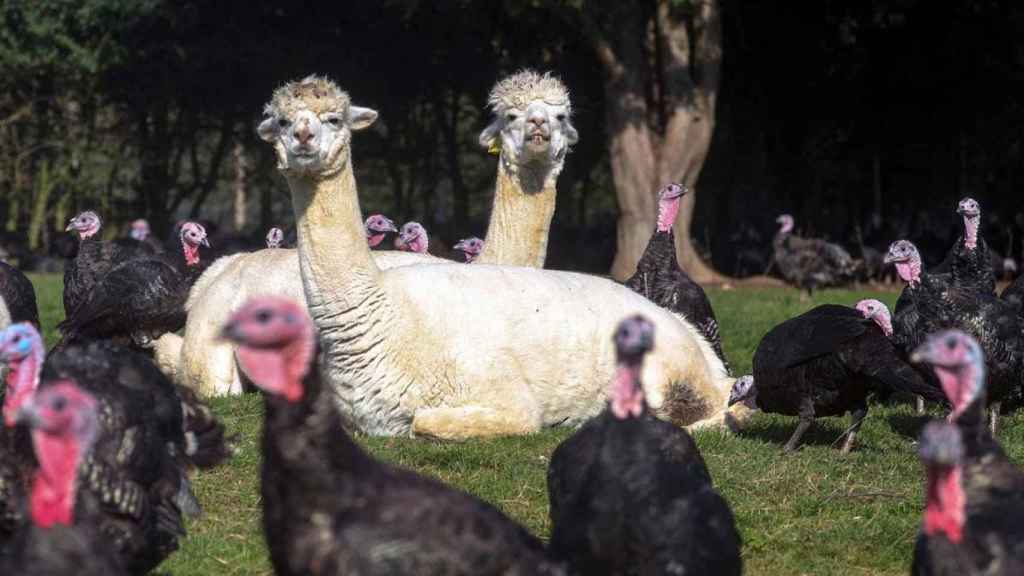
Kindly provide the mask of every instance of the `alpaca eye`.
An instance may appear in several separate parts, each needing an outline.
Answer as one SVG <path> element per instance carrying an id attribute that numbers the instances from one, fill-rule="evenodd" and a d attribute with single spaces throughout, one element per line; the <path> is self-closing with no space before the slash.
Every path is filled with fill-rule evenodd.
<path id="1" fill-rule="evenodd" d="M 564 122 L 566 118 L 566 114 L 562 113 L 557 115 L 556 114 L 556 119 L 560 122 Z"/>
<path id="2" fill-rule="evenodd" d="M 283 118 L 279 119 L 277 123 L 278 123 L 279 127 L 284 128 L 288 127 L 290 123 L 287 119 Z"/>
<path id="3" fill-rule="evenodd" d="M 506 116 L 506 120 L 509 122 L 513 122 L 517 119 L 517 115 L 513 113 L 508 113 Z"/>
<path id="4" fill-rule="evenodd" d="M 332 117 L 327 120 L 327 122 L 336 127 L 341 125 L 341 119 L 338 117 Z"/>

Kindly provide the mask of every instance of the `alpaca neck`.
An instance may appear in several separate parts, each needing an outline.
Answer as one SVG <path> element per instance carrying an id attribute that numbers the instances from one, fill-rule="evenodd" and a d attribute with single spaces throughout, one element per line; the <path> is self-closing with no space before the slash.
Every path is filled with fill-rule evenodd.
<path id="1" fill-rule="evenodd" d="M 354 309 L 376 288 L 379 272 L 368 249 L 354 178 L 348 161 L 346 167 L 319 178 L 295 174 L 286 174 L 291 192 L 293 208 L 297 221 L 299 259 L 305 294 L 314 320 L 327 304 L 332 311 Z"/>
<path id="2" fill-rule="evenodd" d="M 503 161 L 499 161 L 496 191 L 483 252 L 473 261 L 477 263 L 514 266 L 543 267 L 546 256 L 550 225 L 555 209 L 557 171 L 549 175 L 541 184 L 524 189 L 519 176 L 509 173 Z"/>

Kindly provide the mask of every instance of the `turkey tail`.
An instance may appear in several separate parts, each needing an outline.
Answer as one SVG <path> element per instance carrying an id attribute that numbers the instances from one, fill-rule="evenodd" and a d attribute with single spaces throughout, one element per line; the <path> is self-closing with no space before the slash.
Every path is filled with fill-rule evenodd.
<path id="1" fill-rule="evenodd" d="M 183 386 L 177 386 L 182 402 L 186 445 L 185 446 L 186 457 L 191 464 L 200 469 L 208 469 L 218 466 L 232 456 L 234 451 L 233 438 L 225 436 L 225 427 L 213 414 L 209 407 L 197 397 L 192 390 Z"/>

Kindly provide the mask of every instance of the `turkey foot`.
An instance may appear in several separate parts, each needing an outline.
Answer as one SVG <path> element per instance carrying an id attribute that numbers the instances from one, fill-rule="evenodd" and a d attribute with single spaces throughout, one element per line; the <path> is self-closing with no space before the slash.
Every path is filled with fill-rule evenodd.
<path id="1" fill-rule="evenodd" d="M 846 455 L 851 451 L 855 438 L 856 434 L 859 430 L 868 412 L 866 405 L 855 408 L 851 413 L 852 424 L 840 452 L 842 455 Z"/>

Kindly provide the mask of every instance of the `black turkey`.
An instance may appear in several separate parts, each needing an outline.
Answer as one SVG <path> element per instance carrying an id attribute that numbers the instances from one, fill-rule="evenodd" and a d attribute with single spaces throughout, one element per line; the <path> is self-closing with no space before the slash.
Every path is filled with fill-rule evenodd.
<path id="1" fill-rule="evenodd" d="M 1019 316 L 1024 316 L 1024 273 L 1016 278 L 1014 282 L 1005 288 L 1000 295 L 1000 299 L 1007 303 L 1016 309 Z"/>
<path id="2" fill-rule="evenodd" d="M 906 284 L 895 305 L 893 320 L 893 338 L 897 345 L 905 355 L 909 355 L 913 350 L 923 342 L 929 333 L 949 327 L 953 321 L 947 307 L 948 293 L 951 289 L 951 278 L 949 274 L 929 274 L 924 272 L 921 257 L 915 245 L 907 240 L 898 240 L 890 245 L 885 258 L 886 264 L 894 264 L 898 277 Z"/>
<path id="3" fill-rule="evenodd" d="M 517 574 L 561 574 L 563 569 L 548 560 L 541 542 L 490 505 L 429 478 L 376 461 L 352 441 L 328 391 L 323 390 L 315 363 L 317 348 L 313 324 L 303 306 L 284 299 L 265 297 L 251 300 L 234 314 L 224 329 L 224 336 L 238 344 L 237 357 L 252 381 L 265 392 L 262 477 L 263 521 L 272 563 L 278 575 L 321 574 L 403 575 L 424 574 L 478 575 Z"/>
<path id="4" fill-rule="evenodd" d="M 667 310 L 682 315 L 695 326 L 710 344 L 719 358 L 728 366 L 724 355 L 717 321 L 709 300 L 701 287 L 696 283 L 678 266 L 673 227 L 682 197 L 689 191 L 683 186 L 672 182 L 659 192 L 659 210 L 656 230 L 649 241 L 644 253 L 638 263 L 636 273 L 625 282 L 626 286 Z"/>
<path id="5" fill-rule="evenodd" d="M 266 238 L 267 248 L 283 248 L 282 243 L 284 238 L 284 234 L 283 230 L 277 227 L 273 227 L 268 232 Z"/>
<path id="6" fill-rule="evenodd" d="M 901 240 L 891 246 L 887 258 L 896 263 L 899 275 L 909 282 L 903 294 L 909 294 L 912 305 L 901 310 L 899 301 L 896 308 L 905 314 L 897 314 L 895 326 L 896 340 L 908 353 L 922 344 L 928 334 L 951 328 L 963 330 L 978 340 L 984 351 L 988 370 L 993 432 L 1003 403 L 1012 408 L 1019 406 L 1024 400 L 1022 385 L 1024 381 L 1024 323 L 1013 306 L 991 294 L 976 291 L 969 287 L 922 273 L 920 259 L 916 249 L 909 241 Z"/>
<path id="7" fill-rule="evenodd" d="M 956 241 L 942 264 L 935 271 L 943 271 L 948 267 L 952 282 L 963 290 L 973 293 L 991 295 L 995 294 L 995 274 L 989 248 L 984 239 L 979 236 L 979 228 L 981 212 L 979 203 L 971 198 L 965 198 L 958 203 L 957 213 L 961 215 L 963 220 L 963 233 Z"/>
<path id="8" fill-rule="evenodd" d="M 114 576 L 126 573 L 101 527 L 90 497 L 77 490 L 84 463 L 88 458 L 100 428 L 98 402 L 71 382 L 60 382 L 41 392 L 19 410 L 19 419 L 31 426 L 33 443 L 40 467 L 33 479 L 29 504 L 30 519 L 23 522 L 0 555 L 0 574 L 44 576 L 86 575 L 91 576 Z"/>
<path id="9" fill-rule="evenodd" d="M 730 508 L 712 486 L 710 475 L 695 443 L 686 431 L 652 415 L 647 406 L 640 377 L 644 355 L 653 348 L 654 326 L 640 315 L 622 320 L 614 336 L 617 364 L 616 377 L 609 392 L 609 406 L 598 416 L 590 420 L 554 451 L 548 471 L 548 490 L 553 528 L 550 548 L 554 558 L 568 562 L 574 572 L 581 574 L 741 574 L 740 540 Z"/>
<path id="10" fill-rule="evenodd" d="M 773 240 L 773 260 L 781 275 L 786 281 L 811 294 L 813 290 L 821 287 L 843 285 L 853 280 L 858 272 L 860 264 L 841 246 L 821 239 L 800 237 L 793 233 L 794 219 L 790 214 L 783 214 L 776 219 L 780 227 Z"/>
<path id="11" fill-rule="evenodd" d="M 787 452 L 793 451 L 816 417 L 841 415 L 850 411 L 853 422 L 841 449 L 846 454 L 852 447 L 856 433 L 868 411 L 867 396 L 880 389 L 915 394 L 934 401 L 942 401 L 941 390 L 928 384 L 915 370 L 901 359 L 894 345 L 886 335 L 889 323 L 888 310 L 875 310 L 870 316 L 858 309 L 829 304 L 820 306 L 780 324 L 768 332 L 759 343 L 753 358 L 753 375 L 737 379 L 728 404 L 742 402 L 770 413 L 800 416 L 800 422 L 783 449 Z"/>
<path id="12" fill-rule="evenodd" d="M 1024 484 L 1017 469 L 1017 481 L 1014 486 L 972 485 L 966 478 L 972 474 L 967 465 L 968 450 L 960 429 L 953 424 L 935 421 L 928 424 L 921 434 L 919 452 L 926 471 L 926 505 L 922 527 L 915 546 L 912 571 L 915 576 L 956 576 L 967 575 L 1016 576 L 1024 573 L 1024 526 L 1018 521 L 1024 513 Z"/>
<path id="13" fill-rule="evenodd" d="M 15 450 L 16 434 L 22 432 L 25 428 L 2 425 L 0 429 L 0 557 L 2 557 L 5 546 L 27 518 L 24 503 L 29 476 L 35 467 L 34 460 Z"/>
<path id="14" fill-rule="evenodd" d="M 178 538 L 184 535 L 181 512 L 198 516 L 199 508 L 190 489 L 187 474 L 191 466 L 210 467 L 224 460 L 231 452 L 224 442 L 223 428 L 191 393 L 182 395 L 147 357 L 106 341 L 94 342 L 85 347 L 72 345 L 50 355 L 43 364 L 42 384 L 38 368 L 44 352 L 40 336 L 29 324 L 16 324 L 0 333 L 0 353 L 9 363 L 14 390 L 9 390 L 4 406 L 5 419 L 54 383 L 70 378 L 95 398 L 101 408 L 100 428 L 93 451 L 82 466 L 82 488 L 98 500 L 100 525 L 130 573 L 146 573 L 177 548 Z"/>
<path id="15" fill-rule="evenodd" d="M 373 250 L 377 250 L 392 249 L 391 243 L 385 241 L 389 235 L 397 235 L 398 230 L 393 221 L 381 214 L 374 214 L 366 218 L 364 225 L 369 246 Z"/>
<path id="16" fill-rule="evenodd" d="M 89 298 L 96 283 L 109 272 L 111 268 L 140 254 L 136 249 L 123 246 L 115 242 L 99 240 L 99 234 L 102 224 L 98 214 L 92 211 L 85 211 L 72 218 L 66 229 L 68 231 L 74 230 L 78 234 L 80 241 L 76 257 L 68 262 L 65 267 L 63 300 L 65 316 L 69 317 L 80 304 Z"/>
<path id="17" fill-rule="evenodd" d="M 6 305 L 12 323 L 23 322 L 28 322 L 39 328 L 39 315 L 34 287 L 29 279 L 20 270 L 0 261 L 0 297 Z"/>
<path id="18" fill-rule="evenodd" d="M 204 228 L 197 223 L 187 222 L 180 229 L 181 248 L 176 256 L 164 255 L 137 258 L 114 267 L 96 282 L 88 299 L 78 306 L 71 315 L 57 326 L 64 334 L 59 346 L 96 339 L 111 339 L 126 345 L 132 343 L 141 348 L 148 348 L 152 342 L 167 332 L 175 332 L 184 326 L 186 319 L 185 305 L 190 288 L 203 269 L 199 252 L 200 246 L 209 246 Z"/>
<path id="19" fill-rule="evenodd" d="M 453 246 L 453 250 L 460 251 L 463 255 L 465 263 L 471 263 L 477 258 L 484 248 L 484 240 L 477 237 L 469 237 L 460 240 Z"/>
<path id="20" fill-rule="evenodd" d="M 952 407 L 949 417 L 961 430 L 965 448 L 964 467 L 965 473 L 963 481 L 968 493 L 992 487 L 1012 491 L 1024 491 L 1024 475 L 1010 460 L 994 437 L 986 416 L 986 384 L 984 354 L 977 340 L 962 331 L 952 330 L 934 334 L 914 352 L 913 360 L 926 363 L 933 368 Z"/>
<path id="21" fill-rule="evenodd" d="M 419 222 L 406 222 L 399 230 L 398 236 L 394 239 L 394 245 L 395 249 L 402 251 L 424 254 L 428 254 L 429 244 L 429 236 L 425 228 Z"/>
<path id="22" fill-rule="evenodd" d="M 131 221 L 129 235 L 127 238 L 121 238 L 114 241 L 124 247 L 134 250 L 140 255 L 150 255 L 164 252 L 164 246 L 151 235 L 148 221 L 142 218 Z"/>

